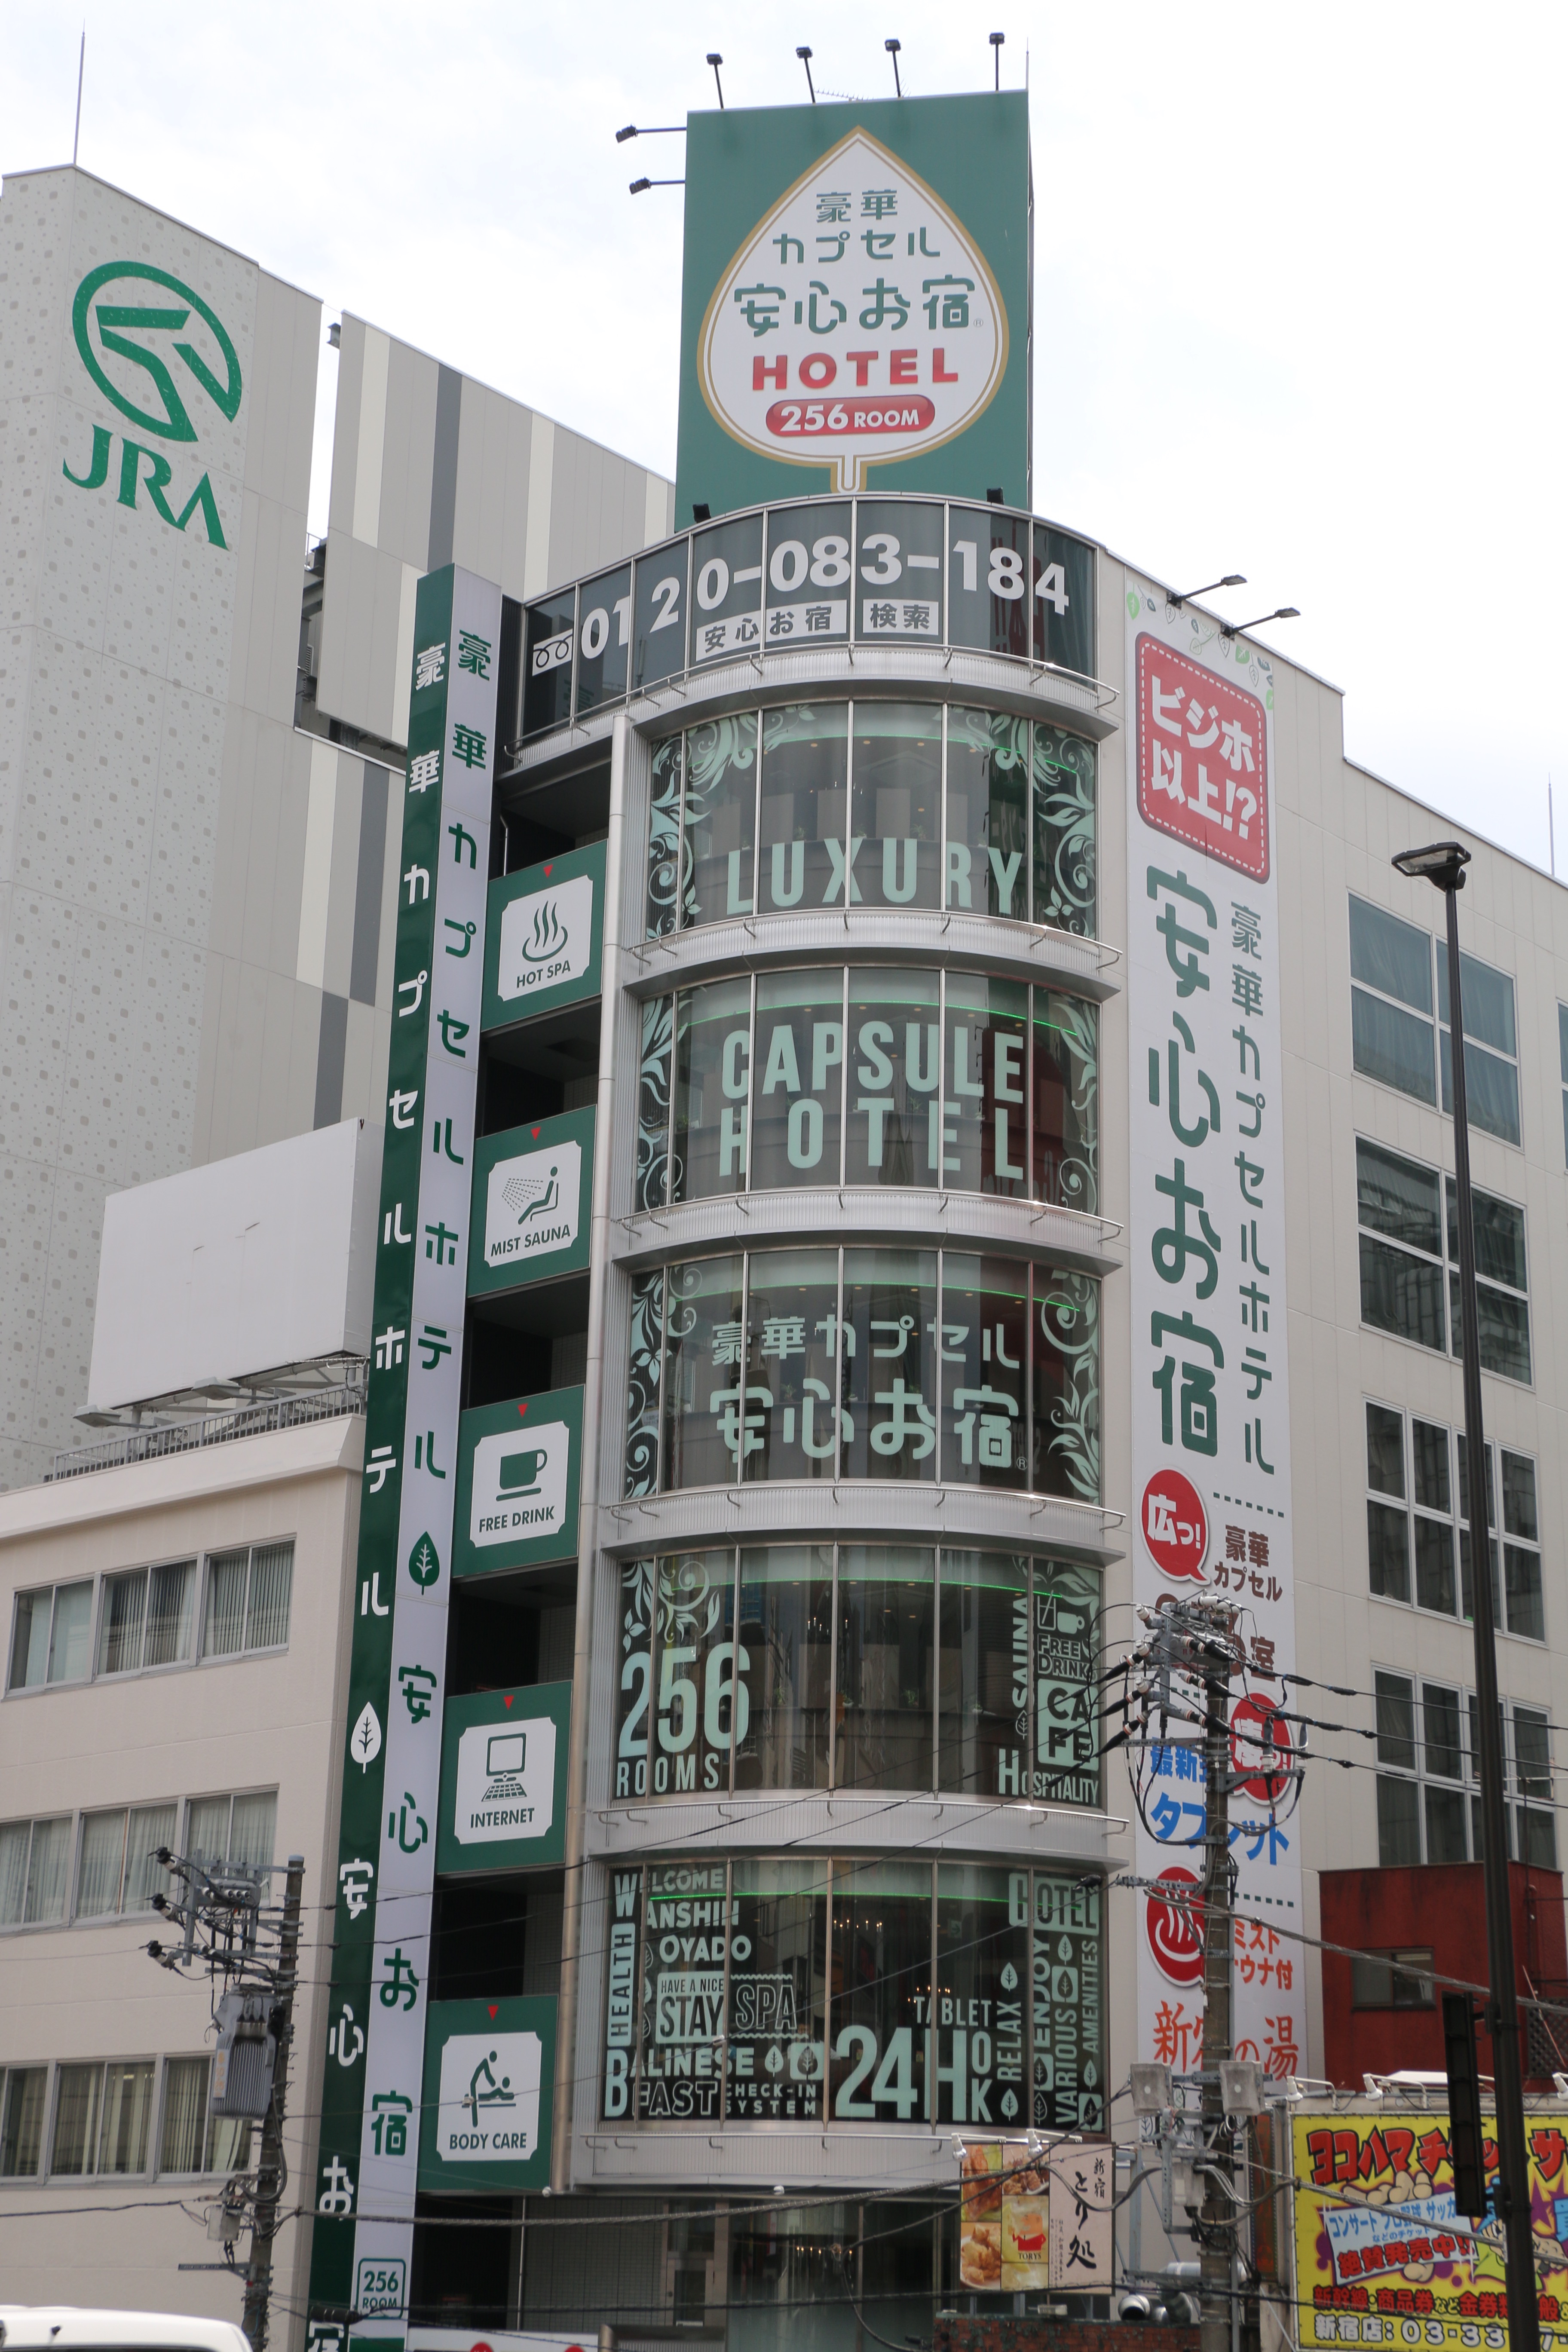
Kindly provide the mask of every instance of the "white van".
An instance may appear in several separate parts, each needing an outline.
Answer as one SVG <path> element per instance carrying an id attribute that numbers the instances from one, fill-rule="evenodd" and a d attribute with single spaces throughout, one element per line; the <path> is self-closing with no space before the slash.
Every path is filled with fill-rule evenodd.
<path id="1" fill-rule="evenodd" d="M 251 2352 L 249 2340 L 238 2326 L 221 2320 L 136 2311 L 81 2308 L 63 2305 L 28 2306 L 0 2304 L 0 2352 Z"/>

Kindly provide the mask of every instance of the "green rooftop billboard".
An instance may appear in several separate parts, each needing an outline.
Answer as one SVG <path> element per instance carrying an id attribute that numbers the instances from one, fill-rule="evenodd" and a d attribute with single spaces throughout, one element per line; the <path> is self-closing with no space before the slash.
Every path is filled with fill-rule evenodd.
<path id="1" fill-rule="evenodd" d="M 776 499 L 870 488 L 1031 505 L 1032 195 L 1026 95 L 1000 92 L 924 99 L 694 113 L 688 118 L 677 518 L 684 525 L 700 506 L 716 515 Z"/>

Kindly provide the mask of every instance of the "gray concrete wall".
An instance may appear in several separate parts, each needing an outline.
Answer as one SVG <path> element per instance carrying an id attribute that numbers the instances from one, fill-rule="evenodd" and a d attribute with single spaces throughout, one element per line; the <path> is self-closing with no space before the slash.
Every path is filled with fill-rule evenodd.
<path id="1" fill-rule="evenodd" d="M 9 177 L 0 202 L 0 469 L 11 493 L 0 513 L 0 971 L 9 1015 L 0 1062 L 0 1184 L 15 1206 L 0 1223 L 0 1484 L 41 1476 L 85 1398 L 103 1195 L 188 1165 L 194 1152 L 208 940 L 234 921 L 220 887 L 218 848 L 226 803 L 246 766 L 282 768 L 289 743 L 321 306 L 238 255 L 69 167 Z M 232 419 L 177 357 L 177 340 L 190 338 L 226 392 L 228 365 L 198 311 L 180 329 L 144 323 L 130 338 L 166 366 L 195 439 L 180 438 L 151 371 L 103 347 L 91 298 L 85 333 L 118 399 L 90 374 L 73 333 L 73 300 L 89 272 L 115 262 L 159 268 L 211 307 L 231 339 L 242 382 Z M 124 277 L 100 290 L 110 306 L 184 307 L 184 297 L 154 280 Z M 222 544 L 186 500 L 205 476 Z"/>

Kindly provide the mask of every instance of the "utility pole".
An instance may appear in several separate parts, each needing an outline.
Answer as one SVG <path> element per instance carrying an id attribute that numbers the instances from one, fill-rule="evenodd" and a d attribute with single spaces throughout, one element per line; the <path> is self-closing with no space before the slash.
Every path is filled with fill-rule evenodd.
<path id="1" fill-rule="evenodd" d="M 1477 1760 L 1479 1773 L 1489 1987 L 1484 2021 L 1491 2037 L 1499 2168 L 1496 2205 L 1505 2231 L 1508 2331 L 1512 2352 L 1539 2352 L 1539 2292 L 1525 2138 L 1521 2053 L 1512 1930 L 1479 1333 L 1458 901 L 1470 854 L 1458 843 L 1447 842 L 1400 854 L 1391 862 L 1406 877 L 1426 878 L 1445 896 L 1462 1345 L 1462 1372 L 1472 1572 L 1473 1633 L 1478 1702 Z"/>
<path id="2" fill-rule="evenodd" d="M 160 1967 L 190 1979 L 201 1974 L 215 1990 L 214 2018 L 219 2032 L 210 2076 L 208 2116 L 260 2122 L 260 2148 L 256 2172 L 233 2176 L 209 2213 L 209 2233 L 230 2248 L 248 2213 L 252 2245 L 245 2279 L 243 2325 L 254 2352 L 267 2352 L 273 2252 L 283 2179 L 282 2127 L 297 1985 L 304 1857 L 289 1856 L 281 1912 L 263 1905 L 263 1890 L 277 1864 L 211 1864 L 160 1847 L 153 1857 L 167 1874 L 175 1893 L 154 1895 L 153 1908 L 183 1932 L 179 1945 L 149 1942 L 146 1952 Z"/>
<path id="3" fill-rule="evenodd" d="M 1234 2200 L 1225 2189 L 1233 2171 L 1219 2068 L 1231 2058 L 1233 1937 L 1228 1799 L 1231 1785 L 1229 1714 L 1230 1675 L 1236 1654 L 1230 1611 L 1209 1604 L 1202 1612 L 1213 1621 L 1194 1642 L 1202 1662 L 1205 1784 L 1205 1850 L 1204 1892 L 1204 1988 L 1202 2116 L 1207 2156 L 1200 2245 L 1201 2278 L 1201 2352 L 1229 2352 L 1231 2299 L 1234 2289 Z"/>
<path id="4" fill-rule="evenodd" d="M 1257 2064 L 1232 2062 L 1234 1873 L 1230 1853 L 1230 1799 L 1235 1789 L 1261 1780 L 1271 1816 L 1279 1796 L 1300 1778 L 1299 1764 L 1271 1769 L 1269 1735 L 1262 1732 L 1260 1764 L 1244 1766 L 1232 1748 L 1231 1677 L 1246 1662 L 1232 1607 L 1207 1591 L 1139 1612 L 1147 1632 L 1130 1657 L 1126 1727 L 1116 1740 L 1128 1746 L 1136 1801 L 1143 1812 L 1143 1765 L 1133 1765 L 1131 1752 L 1163 1748 L 1173 1724 L 1190 1727 L 1181 1745 L 1203 1755 L 1205 1792 L 1202 1938 L 1205 2000 L 1200 2067 L 1177 2074 L 1163 2063 L 1133 2062 L 1131 2084 L 1134 2115 L 1154 2120 L 1162 2149 L 1164 2224 L 1169 2231 L 1177 2204 L 1184 2206 L 1199 2252 L 1200 2352 L 1231 2352 L 1239 2213 L 1234 2185 L 1233 2118 L 1262 2109 Z M 1194 2090 L 1200 2113 L 1195 2119 L 1184 2101 Z"/>
<path id="5" fill-rule="evenodd" d="M 241 2324 L 254 2352 L 267 2352 L 273 2251 L 282 2174 L 281 2138 L 292 2031 L 304 1864 L 302 1855 L 290 1855 L 288 1865 L 271 2022 L 278 2042 L 271 2095 L 262 2126 L 250 2252 Z"/>

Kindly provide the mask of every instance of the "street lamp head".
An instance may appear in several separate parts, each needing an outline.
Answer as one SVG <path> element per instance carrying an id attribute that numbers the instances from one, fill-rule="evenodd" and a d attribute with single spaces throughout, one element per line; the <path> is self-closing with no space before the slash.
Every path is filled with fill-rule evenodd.
<path id="1" fill-rule="evenodd" d="M 1392 861 L 1395 868 L 1410 878 L 1426 877 L 1437 888 L 1446 892 L 1463 888 L 1465 880 L 1464 870 L 1470 861 L 1470 853 L 1455 841 L 1438 843 L 1396 855 Z"/>

